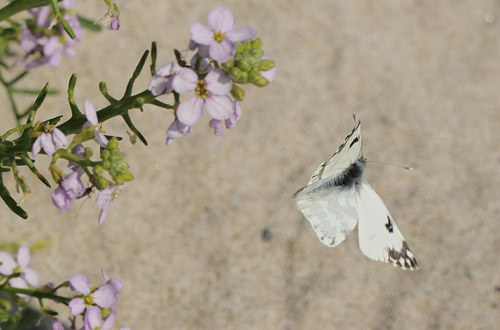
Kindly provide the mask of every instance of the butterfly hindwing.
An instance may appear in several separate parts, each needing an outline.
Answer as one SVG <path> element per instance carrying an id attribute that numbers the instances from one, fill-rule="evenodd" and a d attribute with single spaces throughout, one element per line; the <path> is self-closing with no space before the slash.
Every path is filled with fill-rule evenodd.
<path id="1" fill-rule="evenodd" d="M 362 252 L 368 257 L 374 260 L 389 263 L 397 267 L 413 270 L 418 268 L 417 262 L 405 239 L 396 225 L 381 198 L 369 184 L 366 180 L 362 179 L 356 190 L 357 194 L 358 202 L 359 222 L 358 227 L 359 245 Z"/>
<path id="2" fill-rule="evenodd" d="M 341 243 L 355 227 L 358 220 L 358 215 L 355 189 L 353 185 L 351 188 L 346 189 L 335 187 L 330 189 L 312 193 L 300 195 L 297 199 L 297 208 L 301 211 L 311 224 L 321 242 L 330 247 L 333 247 Z"/>

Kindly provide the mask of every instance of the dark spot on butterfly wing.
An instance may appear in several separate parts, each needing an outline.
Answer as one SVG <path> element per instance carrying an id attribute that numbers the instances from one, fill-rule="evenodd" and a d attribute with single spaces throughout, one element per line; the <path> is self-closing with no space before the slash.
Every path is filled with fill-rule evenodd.
<path id="1" fill-rule="evenodd" d="M 352 147 L 355 143 L 359 141 L 359 139 L 357 136 L 351 143 L 349 147 L 352 148 Z"/>
<path id="2" fill-rule="evenodd" d="M 389 262 L 395 266 L 400 267 L 404 269 L 409 269 L 411 270 L 418 269 L 418 264 L 411 251 L 406 241 L 401 242 L 403 246 L 400 252 L 393 249 L 389 249 L 388 252 Z"/>
<path id="3" fill-rule="evenodd" d="M 390 218 L 388 214 L 387 219 L 388 222 L 385 225 L 386 229 L 390 232 L 388 233 L 393 233 L 393 227 L 391 218 Z"/>

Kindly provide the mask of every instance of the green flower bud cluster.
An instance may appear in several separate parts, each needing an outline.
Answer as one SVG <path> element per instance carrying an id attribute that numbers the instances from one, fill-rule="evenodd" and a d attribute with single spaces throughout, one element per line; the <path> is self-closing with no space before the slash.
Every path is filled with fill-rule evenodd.
<path id="1" fill-rule="evenodd" d="M 251 83 L 259 87 L 263 87 L 270 83 L 269 81 L 261 75 L 261 71 L 267 71 L 274 68 L 274 61 L 267 59 L 261 59 L 265 52 L 261 49 L 262 45 L 261 39 L 257 38 L 258 39 L 248 40 L 244 42 L 236 43 L 236 53 L 234 59 L 222 64 L 223 69 L 235 83 L 244 84 Z M 232 93 L 236 99 L 241 100 L 244 95 L 240 90 L 233 88 Z"/>
<path id="2" fill-rule="evenodd" d="M 94 167 L 94 174 L 95 176 L 93 182 L 99 190 L 109 187 L 110 181 L 103 176 L 105 170 L 107 171 L 112 178 L 115 184 L 122 184 L 127 181 L 130 181 L 134 179 L 133 174 L 128 170 L 129 166 L 127 162 L 124 160 L 125 154 L 119 151 L 118 146 L 118 141 L 114 136 L 108 143 L 106 147 L 101 149 L 101 156 L 102 160 L 101 164 Z"/>

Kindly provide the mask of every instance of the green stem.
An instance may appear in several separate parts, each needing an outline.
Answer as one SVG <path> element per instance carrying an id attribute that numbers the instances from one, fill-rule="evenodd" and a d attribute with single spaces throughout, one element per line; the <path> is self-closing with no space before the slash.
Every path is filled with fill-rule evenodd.
<path id="1" fill-rule="evenodd" d="M 0 291 L 4 291 L 9 293 L 18 294 L 25 294 L 33 297 L 40 298 L 45 298 L 53 300 L 67 305 L 71 300 L 73 298 L 68 298 L 54 294 L 50 292 L 47 292 L 41 291 L 37 289 L 25 289 L 12 287 L 8 285 L 7 285 L 0 288 Z"/>
<path id="2" fill-rule="evenodd" d="M 0 22 L 20 12 L 33 8 L 47 5 L 51 2 L 48 0 L 17 0 L 11 2 L 7 5 L 0 9 Z M 57 1 L 63 1 L 59 0 Z"/>

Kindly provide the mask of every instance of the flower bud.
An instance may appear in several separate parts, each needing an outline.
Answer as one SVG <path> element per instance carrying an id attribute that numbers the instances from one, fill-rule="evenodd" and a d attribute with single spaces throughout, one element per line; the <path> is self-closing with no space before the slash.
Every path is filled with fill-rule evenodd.
<path id="1" fill-rule="evenodd" d="M 111 140 L 110 139 L 106 148 L 109 149 L 118 149 L 118 141 L 116 137 L 113 137 Z"/>
<path id="2" fill-rule="evenodd" d="M 127 171 L 125 171 L 123 175 L 123 179 L 126 181 L 132 181 L 134 178 L 133 174 L 131 172 Z"/>
<path id="3" fill-rule="evenodd" d="M 54 181 L 58 183 L 63 179 L 64 175 L 62 170 L 54 164 L 51 164 L 49 168 L 49 169 L 54 180 Z"/>
<path id="4" fill-rule="evenodd" d="M 91 140 L 95 138 L 94 128 L 93 126 L 89 126 L 85 128 L 81 130 L 81 132 L 76 135 L 73 140 L 76 144 L 80 144 L 86 141 Z"/>
<path id="5" fill-rule="evenodd" d="M 240 87 L 234 84 L 233 84 L 231 92 L 231 94 L 235 99 L 239 101 L 243 101 L 245 96 L 245 91 Z"/>
<path id="6" fill-rule="evenodd" d="M 252 68 L 251 64 L 250 63 L 247 59 L 243 59 L 237 62 L 237 67 L 243 71 L 247 72 L 251 70 Z"/>
<path id="7" fill-rule="evenodd" d="M 106 178 L 102 176 L 98 176 L 96 180 L 95 181 L 95 186 L 96 186 L 98 190 L 102 190 L 107 188 L 109 186 L 110 182 Z"/>
<path id="8" fill-rule="evenodd" d="M 261 50 L 262 44 L 262 42 L 260 38 L 257 38 L 251 41 L 251 45 L 252 49 L 259 50 Z"/>
<path id="9" fill-rule="evenodd" d="M 259 70 L 262 71 L 267 71 L 275 67 L 275 65 L 274 61 L 267 59 L 263 60 L 261 60 L 259 64 Z"/>
<path id="10" fill-rule="evenodd" d="M 85 159 L 89 159 L 91 158 L 93 154 L 93 150 L 91 148 L 87 147 L 86 146 L 84 153 L 84 157 Z"/>
<path id="11" fill-rule="evenodd" d="M 240 77 L 242 73 L 242 72 L 239 68 L 235 67 L 233 67 L 229 72 L 229 76 L 233 81 L 237 81 Z"/>
<path id="12" fill-rule="evenodd" d="M 94 173 L 99 176 L 103 174 L 104 170 L 104 168 L 100 165 L 96 165 L 93 170 Z"/>

